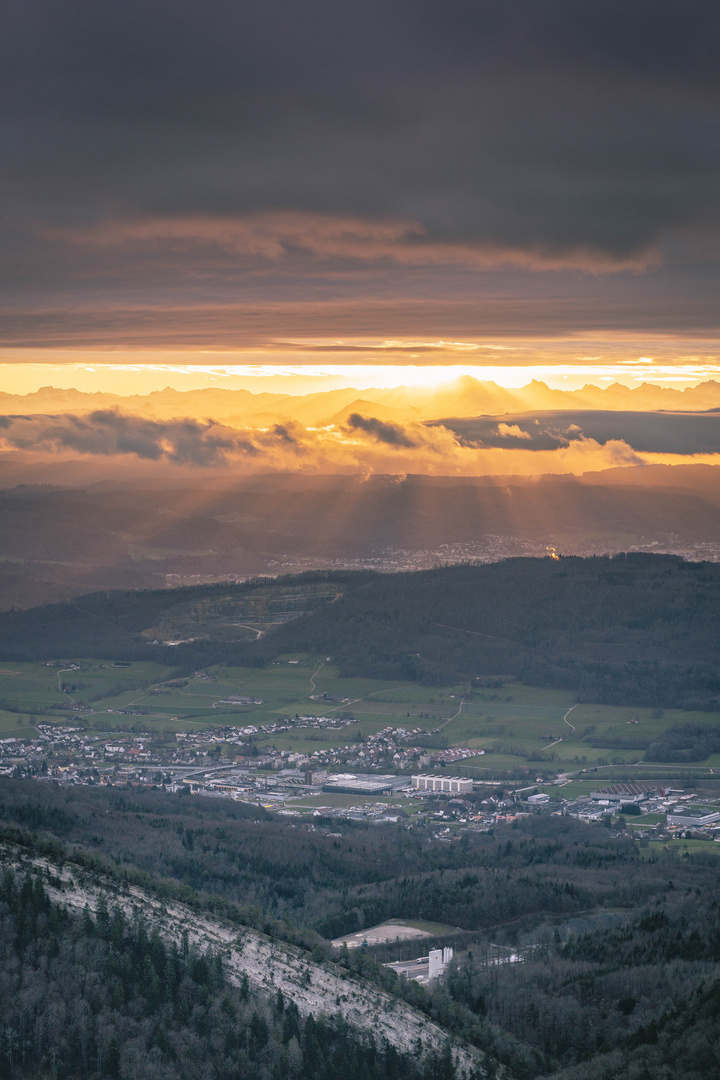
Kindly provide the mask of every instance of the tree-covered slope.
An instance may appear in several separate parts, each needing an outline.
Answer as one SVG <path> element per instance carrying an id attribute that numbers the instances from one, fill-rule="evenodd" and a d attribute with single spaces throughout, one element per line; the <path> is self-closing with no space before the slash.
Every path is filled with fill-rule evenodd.
<path id="1" fill-rule="evenodd" d="M 718 852 L 710 841 L 684 857 L 678 844 L 640 841 L 564 817 L 530 816 L 449 845 L 433 835 L 433 828 L 343 823 L 343 837 L 331 834 L 329 821 L 319 819 L 312 830 L 278 818 L 240 816 L 230 801 L 198 799 L 156 791 L 96 791 L 4 780 L 0 786 L 0 858 L 42 873 L 60 906 L 74 902 L 79 918 L 49 904 L 43 888 L 23 873 L 0 888 L 0 1075 L 15 1078 L 205 1078 L 209 1080 L 306 1080 L 445 1077 L 443 1060 L 408 1061 L 403 1048 L 393 1055 L 316 1011 L 311 1024 L 300 995 L 321 992 L 320 969 L 341 982 L 341 995 L 361 988 L 395 1017 L 409 1004 L 463 1045 L 485 1052 L 480 1069 L 524 1080 L 716 1080 L 720 1067 L 720 919 L 717 897 Z M 456 957 L 445 981 L 426 988 L 399 978 L 377 962 L 416 955 L 431 939 L 342 952 L 312 937 L 311 924 L 333 934 L 366 927 L 387 918 L 431 920 L 464 927 L 454 938 Z M 265 964 L 276 964 L 271 997 L 261 992 L 252 968 L 254 925 L 263 932 Z M 221 965 L 194 934 L 211 924 L 229 932 L 206 943 L 242 940 Z M 296 956 L 300 980 L 276 994 L 283 954 Z M 239 961 L 250 972 L 248 992 L 231 984 Z M 172 922 L 172 934 L 154 920 L 160 911 Z M 339 1001 L 334 988 L 324 1015 L 333 1014 Z M 132 916 L 132 904 L 139 904 L 147 921 Z M 189 948 L 183 948 L 182 928 L 189 930 Z M 513 955 L 523 962 L 499 963 Z"/>
<path id="2" fill-rule="evenodd" d="M 0 659 L 8 661 L 80 656 L 157 660 L 189 669 L 216 661 L 259 666 L 291 650 L 334 656 L 343 674 L 437 682 L 508 674 L 532 684 L 573 688 L 587 701 L 716 709 L 720 692 L 720 564 L 690 563 L 673 556 L 635 554 L 612 557 L 517 559 L 481 566 L 456 566 L 415 573 L 314 573 L 235 586 L 210 586 L 187 589 L 92 594 L 67 603 L 0 615 Z M 248 605 L 269 610 L 277 590 L 301 587 L 309 595 L 293 613 L 307 612 L 254 640 L 228 641 L 207 616 L 208 610 Z M 182 613 L 183 638 L 189 638 L 193 605 L 197 610 L 197 640 L 175 647 L 148 643 L 147 631 L 174 612 Z"/>
<path id="3" fill-rule="evenodd" d="M 438 681 L 493 673 L 515 675 L 532 684 L 577 688 L 584 699 L 612 703 L 716 707 L 720 683 L 720 565 L 688 562 L 669 556 L 626 555 L 609 558 L 515 559 L 480 567 L 460 566 L 419 573 L 375 576 L 347 590 L 337 602 L 300 621 L 286 625 L 250 650 L 267 656 L 300 648 L 332 654 L 344 673 Z"/>
<path id="4" fill-rule="evenodd" d="M 80 918 L 49 898 L 39 874 L 18 874 L 6 869 L 0 883 L 0 1075 L 15 1080 L 101 1080 L 280 1080 L 426 1080 L 454 1080 L 452 1061 L 440 1053 L 420 1060 L 359 1036 L 341 1017 L 301 1015 L 293 1000 L 278 990 L 271 998 L 256 991 L 244 980 L 238 989 L 225 977 L 220 953 L 200 950 L 184 936 L 180 945 L 168 941 L 139 914 L 129 919 L 119 906 L 100 902 L 94 916 L 88 906 Z M 61 884 L 48 872 L 53 884 Z"/>

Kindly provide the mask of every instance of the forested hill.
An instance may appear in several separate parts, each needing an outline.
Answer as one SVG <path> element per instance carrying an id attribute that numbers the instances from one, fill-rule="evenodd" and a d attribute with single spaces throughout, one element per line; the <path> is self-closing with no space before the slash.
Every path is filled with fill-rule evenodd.
<path id="1" fill-rule="evenodd" d="M 410 679 L 433 683 L 492 675 L 516 676 L 531 684 L 574 688 L 587 701 L 717 709 L 720 692 L 720 564 L 686 562 L 675 556 L 630 554 L 607 558 L 514 559 L 482 566 L 457 566 L 416 573 L 316 573 L 231 587 L 219 586 L 149 592 L 94 594 L 66 604 L 0 615 L 0 660 L 88 656 L 122 659 L 154 658 L 189 668 L 222 660 L 259 666 L 287 652 L 302 651 L 333 656 L 343 674 Z M 171 612 L 194 605 L 249 602 L 270 605 L 278 590 L 292 587 L 315 593 L 307 613 L 270 631 L 256 641 L 214 640 L 212 622 L 202 626 L 200 640 L 173 648 L 151 644 L 140 634 Z"/>
<path id="2" fill-rule="evenodd" d="M 346 675 L 362 674 L 440 682 L 461 675 L 469 678 L 491 673 L 512 674 L 532 684 L 576 687 L 590 700 L 651 704 L 713 700 L 720 690 L 720 565 L 684 562 L 673 556 L 627 555 L 610 558 L 515 559 L 484 566 L 459 566 L 420 573 L 376 576 L 345 592 L 341 599 L 309 617 L 286 625 L 253 647 L 267 658 L 296 648 L 331 653 Z"/>
<path id="3" fill-rule="evenodd" d="M 302 1015 L 293 999 L 287 999 L 280 988 L 272 995 L 260 993 L 245 976 L 239 986 L 228 978 L 221 951 L 200 948 L 185 931 L 180 942 L 167 939 L 144 913 L 129 917 L 117 901 L 111 906 L 102 893 L 94 916 L 87 902 L 81 916 L 50 900 L 43 878 L 62 891 L 66 883 L 48 867 L 45 876 L 29 865 L 23 874 L 6 868 L 0 879 L 0 964 L 4 973 L 0 988 L 0 1075 L 9 1080 L 189 1080 L 196 1077 L 206 1080 L 336 1080 L 456 1080 L 450 1052 L 426 1054 L 422 1061 L 389 1045 L 377 1047 L 338 1015 Z"/>
<path id="4" fill-rule="evenodd" d="M 215 799 L 133 788 L 64 786 L 0 778 L 0 1076 L 18 1080 L 280 1080 L 452 1080 L 448 1058 L 417 1057 L 414 1035 L 406 1040 L 407 1004 L 447 1031 L 452 1044 L 480 1050 L 482 1079 L 549 1080 L 716 1080 L 720 1073 L 720 914 L 717 901 L 718 851 L 712 842 L 680 844 L 613 835 L 614 830 L 555 815 L 527 815 L 451 844 L 435 835 L 435 826 L 344 821 L 340 836 L 335 818 L 314 818 L 312 827 Z M 364 929 L 388 918 L 436 923 L 464 929 L 435 941 L 456 946 L 448 979 L 426 986 L 398 977 L 381 963 L 430 947 L 433 939 L 340 951 L 318 938 Z M 374 992 L 375 1008 L 343 1023 L 336 1014 L 353 993 Z M 200 919 L 206 930 L 222 923 L 236 943 L 218 962 L 218 936 L 194 937 Z M 381 1024 L 399 1016 L 397 1047 L 395 1054 L 380 1036 Z M 289 954 L 301 964 L 289 981 L 283 974 Z M 26 867 L 17 875 L 2 874 L 3 864 Z M 326 976 L 331 979 L 331 997 L 319 997 Z M 523 963 L 497 962 L 511 950 Z M 244 969 L 250 986 L 232 984 Z M 108 897 L 104 907 L 92 901 L 99 891 Z M 375 1042 L 364 1037 L 370 1018 Z"/>

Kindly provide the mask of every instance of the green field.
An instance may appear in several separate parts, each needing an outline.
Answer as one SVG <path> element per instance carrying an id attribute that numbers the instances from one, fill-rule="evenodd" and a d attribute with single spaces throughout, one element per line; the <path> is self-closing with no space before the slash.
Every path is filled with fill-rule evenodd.
<path id="1" fill-rule="evenodd" d="M 180 677 L 170 669 L 150 662 L 118 663 L 77 659 L 79 671 L 33 663 L 5 663 L 0 670 L 0 737 L 33 735 L 37 722 L 78 723 L 97 731 L 130 730 L 164 734 L 216 726 L 262 726 L 299 714 L 354 718 L 351 724 L 338 729 L 304 729 L 275 733 L 270 738 L 275 747 L 308 753 L 354 743 L 388 726 L 418 727 L 434 733 L 412 740 L 432 751 L 461 745 L 478 751 L 478 756 L 452 765 L 454 770 L 480 779 L 521 769 L 543 777 L 565 772 L 576 774 L 572 785 L 546 789 L 570 798 L 598 785 L 634 778 L 680 783 L 713 776 L 711 769 L 720 765 L 720 754 L 704 762 L 682 764 L 642 763 L 644 749 L 623 743 L 647 744 L 672 725 L 690 722 L 714 726 L 720 724 L 719 714 L 576 703 L 573 692 L 532 687 L 510 682 L 496 689 L 470 690 L 462 685 L 441 688 L 361 678 L 341 680 L 335 667 L 321 658 L 296 654 L 262 668 L 215 667 Z M 226 703 L 233 695 L 258 699 L 260 704 Z"/>
<path id="2" fill-rule="evenodd" d="M 166 667 L 151 663 L 135 663 L 131 665 L 117 665 L 110 661 L 105 662 L 77 660 L 78 670 L 49 666 L 44 663 L 5 663 L 0 668 L 0 736 L 18 735 L 25 738 L 37 734 L 34 725 L 38 722 L 67 723 L 73 715 L 87 716 L 88 721 L 95 720 L 99 709 L 104 710 L 103 729 L 128 727 L 126 717 L 114 718 L 107 714 L 103 700 L 131 701 L 140 689 L 168 678 L 172 671 Z M 76 711 L 74 705 L 88 705 L 91 711 Z"/>
<path id="3" fill-rule="evenodd" d="M 423 920 L 401 919 L 403 920 L 388 920 L 388 924 L 398 923 L 398 924 L 423 931 L 434 936 L 441 936 L 450 935 L 456 933 L 459 928 L 448 924 Z"/>
<path id="4" fill-rule="evenodd" d="M 711 840 L 693 839 L 679 839 L 670 841 L 664 840 L 647 840 L 647 846 L 640 846 L 640 853 L 642 858 L 655 858 L 664 853 L 669 853 L 677 856 L 692 855 L 700 853 L 715 855 L 720 855 L 720 845 Z"/>

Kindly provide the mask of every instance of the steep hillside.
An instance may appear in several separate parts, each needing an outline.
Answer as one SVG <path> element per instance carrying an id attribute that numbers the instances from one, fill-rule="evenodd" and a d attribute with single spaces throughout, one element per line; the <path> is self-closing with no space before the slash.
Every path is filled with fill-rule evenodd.
<path id="1" fill-rule="evenodd" d="M 350 1080 L 383 1080 L 388 1076 L 413 1080 L 480 1078 L 482 1055 L 455 1040 L 408 1005 L 327 965 L 317 964 L 290 947 L 275 945 L 252 930 L 242 932 L 177 904 L 166 904 L 137 887 L 122 888 L 96 874 L 78 873 L 5 845 L 0 854 L 5 871 L 0 889 L 0 909 L 6 925 L 0 955 L 6 973 L 0 992 L 4 1023 L 0 1046 L 0 1065 L 8 1076 L 42 1077 L 49 1065 L 55 1077 L 106 1076 L 134 1080 L 157 1080 L 197 1075 L 213 1080 L 252 1076 L 265 1080 L 278 1076 L 334 1080 L 340 1070 Z"/>

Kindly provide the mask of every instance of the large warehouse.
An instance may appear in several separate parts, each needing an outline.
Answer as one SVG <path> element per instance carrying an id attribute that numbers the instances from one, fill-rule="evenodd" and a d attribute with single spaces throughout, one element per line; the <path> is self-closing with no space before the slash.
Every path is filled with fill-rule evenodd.
<path id="1" fill-rule="evenodd" d="M 461 777 L 430 775 L 412 775 L 412 787 L 419 790 L 457 794 L 468 794 L 473 792 L 473 780 L 466 777 Z"/>
<path id="2" fill-rule="evenodd" d="M 407 779 L 391 775 L 371 775 L 337 774 L 325 782 L 322 787 L 323 791 L 329 793 L 362 794 L 376 795 L 385 794 L 390 794 L 394 791 L 407 786 Z"/>

